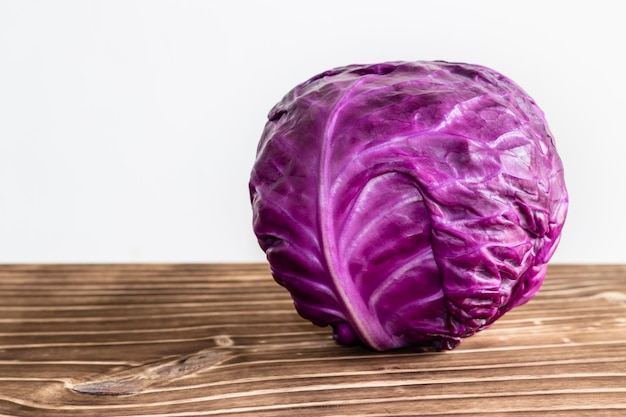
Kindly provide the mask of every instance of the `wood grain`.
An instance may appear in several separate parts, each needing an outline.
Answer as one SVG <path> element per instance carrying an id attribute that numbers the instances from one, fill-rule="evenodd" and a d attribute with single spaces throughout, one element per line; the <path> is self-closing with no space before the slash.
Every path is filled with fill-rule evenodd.
<path id="1" fill-rule="evenodd" d="M 244 264 L 232 265 L 0 265 L 0 416 L 140 416 L 163 417 L 208 416 L 511 416 L 626 416 L 626 266 L 552 265 L 542 290 L 531 302 L 507 314 L 491 328 L 463 341 L 456 350 L 440 353 L 412 350 L 378 353 L 356 347 L 348 348 L 335 345 L 328 329 L 318 328 L 298 317 L 286 292 L 272 281 L 266 265 Z"/>

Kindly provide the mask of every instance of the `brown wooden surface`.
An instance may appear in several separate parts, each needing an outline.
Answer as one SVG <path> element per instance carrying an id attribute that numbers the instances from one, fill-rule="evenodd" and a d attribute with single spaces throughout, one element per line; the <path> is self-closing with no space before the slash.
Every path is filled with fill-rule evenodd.
<path id="1" fill-rule="evenodd" d="M 509 313 L 488 330 L 465 340 L 455 351 L 439 353 L 404 351 L 377 353 L 363 349 L 336 346 L 328 329 L 317 328 L 297 316 L 287 293 L 272 280 L 265 265 L 22 265 L 0 267 L 0 416 L 148 416 L 157 417 L 210 416 L 512 416 L 626 416 L 626 266 L 552 266 L 541 292 L 529 303 Z"/>

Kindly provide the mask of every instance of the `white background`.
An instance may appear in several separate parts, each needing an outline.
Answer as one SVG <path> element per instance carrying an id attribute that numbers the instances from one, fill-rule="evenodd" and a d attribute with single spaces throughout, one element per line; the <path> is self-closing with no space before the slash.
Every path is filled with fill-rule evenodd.
<path id="1" fill-rule="evenodd" d="M 625 191 L 626 119 L 626 28 L 621 1 L 364 1 L 319 0 L 313 1 L 0 1 L 0 262 L 241 262 L 265 260 L 252 235 L 247 183 L 257 144 L 268 111 L 291 87 L 326 69 L 352 63 L 438 59 L 476 63 L 492 67 L 518 82 L 538 103 L 547 115 L 565 166 L 570 198 L 570 214 L 554 262 L 626 263 Z"/>

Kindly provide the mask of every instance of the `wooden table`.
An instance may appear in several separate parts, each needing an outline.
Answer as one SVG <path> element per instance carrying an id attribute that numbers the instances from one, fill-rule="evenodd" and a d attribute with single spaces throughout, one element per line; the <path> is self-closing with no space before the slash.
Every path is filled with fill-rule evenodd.
<path id="1" fill-rule="evenodd" d="M 0 416 L 140 416 L 163 417 L 206 416 L 511 416 L 626 416 L 626 266 L 552 266 L 542 290 L 531 302 L 507 314 L 491 328 L 463 341 L 456 350 L 439 353 L 410 350 L 383 353 L 335 345 L 328 329 L 320 329 L 297 317 L 288 294 L 272 280 L 266 265 L 0 265 Z"/>

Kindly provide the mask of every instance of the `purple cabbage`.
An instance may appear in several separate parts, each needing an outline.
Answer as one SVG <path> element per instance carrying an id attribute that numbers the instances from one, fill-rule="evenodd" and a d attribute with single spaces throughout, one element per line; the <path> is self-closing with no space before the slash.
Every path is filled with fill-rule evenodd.
<path id="1" fill-rule="evenodd" d="M 372 65 L 353 65 L 326 71 L 295 87 L 272 109 L 260 141 L 250 181 L 254 231 L 270 265 L 274 279 L 289 291 L 299 314 L 319 326 L 332 326 L 335 340 L 342 344 L 361 343 L 379 351 L 409 346 L 429 346 L 438 350 L 454 348 L 462 339 L 487 327 L 509 310 L 530 300 L 542 285 L 549 260 L 556 249 L 567 212 L 568 200 L 562 164 L 543 114 L 532 99 L 512 81 L 491 69 L 475 65 L 437 61 L 433 62 L 395 62 Z"/>

